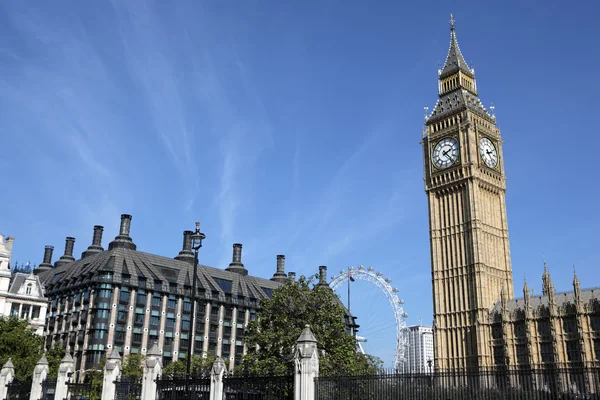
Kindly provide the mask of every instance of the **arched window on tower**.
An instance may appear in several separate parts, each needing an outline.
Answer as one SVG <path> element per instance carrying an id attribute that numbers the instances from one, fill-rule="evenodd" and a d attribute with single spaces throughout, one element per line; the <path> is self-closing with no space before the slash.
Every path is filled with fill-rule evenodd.
<path id="1" fill-rule="evenodd" d="M 32 283 L 28 283 L 30 284 L 27 284 L 26 290 L 26 294 L 30 295 L 32 292 Z"/>

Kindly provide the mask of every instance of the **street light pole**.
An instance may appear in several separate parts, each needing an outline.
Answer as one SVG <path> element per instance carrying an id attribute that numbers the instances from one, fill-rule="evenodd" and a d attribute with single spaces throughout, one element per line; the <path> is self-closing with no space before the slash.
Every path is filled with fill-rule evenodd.
<path id="1" fill-rule="evenodd" d="M 194 253 L 194 259 L 192 285 L 192 290 L 191 323 L 190 330 L 188 335 L 190 342 L 188 346 L 186 370 L 186 375 L 189 385 L 189 381 L 191 378 L 191 361 L 194 351 L 195 337 L 191 334 L 194 332 L 196 315 L 195 311 L 196 301 L 196 286 L 198 262 L 198 252 L 202 245 L 202 241 L 206 236 L 200 232 L 200 222 L 196 222 L 196 230 L 191 236 Z"/>

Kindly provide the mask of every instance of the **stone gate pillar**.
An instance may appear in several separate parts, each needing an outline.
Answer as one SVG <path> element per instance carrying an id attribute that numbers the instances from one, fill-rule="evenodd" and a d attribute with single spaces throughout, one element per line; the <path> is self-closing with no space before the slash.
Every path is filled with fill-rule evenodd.
<path id="1" fill-rule="evenodd" d="M 121 372 L 121 365 L 122 361 L 119 352 L 113 347 L 112 351 L 111 351 L 106 360 L 104 371 L 102 393 L 101 400 L 114 400 L 115 396 L 115 392 L 116 386 L 114 381 L 120 378 Z"/>
<path id="2" fill-rule="evenodd" d="M 49 372 L 49 365 L 47 360 L 44 354 L 37 363 L 34 369 L 31 391 L 30 396 L 30 400 L 39 400 L 42 396 L 42 382 L 46 379 Z"/>
<path id="3" fill-rule="evenodd" d="M 12 382 L 15 376 L 14 366 L 12 362 L 11 358 L 9 358 L 0 371 L 0 399 L 5 399 L 7 396 L 7 389 L 6 385 Z"/>
<path id="4" fill-rule="evenodd" d="M 223 400 L 223 378 L 226 368 L 225 363 L 221 357 L 217 357 L 212 367 L 211 372 L 210 395 L 210 400 Z"/>
<path id="5" fill-rule="evenodd" d="M 67 382 L 70 380 L 74 372 L 74 361 L 67 347 L 67 352 L 61 361 L 58 372 L 55 393 L 55 399 L 59 400 L 66 399 L 68 394 Z"/>
<path id="6" fill-rule="evenodd" d="M 162 373 L 162 354 L 156 341 L 146 354 L 146 358 L 144 364 L 142 384 L 141 400 L 155 400 L 157 397 L 157 385 L 155 381 Z"/>
<path id="7" fill-rule="evenodd" d="M 295 356 L 295 370 L 294 389 L 295 393 L 294 400 L 313 400 L 315 392 L 314 378 L 318 377 L 319 373 L 319 362 L 317 345 L 317 341 L 310 328 L 307 324 L 297 341 Z"/>

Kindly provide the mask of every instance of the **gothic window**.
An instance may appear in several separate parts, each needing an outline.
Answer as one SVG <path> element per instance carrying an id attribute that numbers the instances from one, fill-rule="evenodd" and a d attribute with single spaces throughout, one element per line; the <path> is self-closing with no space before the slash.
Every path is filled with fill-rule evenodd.
<path id="1" fill-rule="evenodd" d="M 545 319 L 543 320 L 539 320 L 538 323 L 538 332 L 540 336 L 551 336 L 550 321 Z"/>
<path id="2" fill-rule="evenodd" d="M 600 332 L 600 315 L 596 314 L 590 316 L 590 320 L 591 328 L 594 332 Z"/>
<path id="3" fill-rule="evenodd" d="M 520 364 L 528 364 L 528 356 L 527 345 L 523 344 L 521 344 L 516 346 L 517 362 Z"/>
<path id="4" fill-rule="evenodd" d="M 525 337 L 526 335 L 526 328 L 525 321 L 524 321 L 520 320 L 522 321 L 517 321 L 515 324 L 515 336 L 518 337 Z"/>
<path id="5" fill-rule="evenodd" d="M 600 361 L 600 339 L 595 339 L 594 341 L 594 345 L 595 359 Z"/>
<path id="6" fill-rule="evenodd" d="M 547 362 L 553 362 L 554 358 L 552 343 L 548 342 L 544 342 L 540 343 L 540 350 L 542 362 L 546 363 Z"/>
<path id="7" fill-rule="evenodd" d="M 571 340 L 566 342 L 568 360 L 572 362 L 581 361 L 580 356 L 581 356 L 578 344 L 578 342 L 574 340 Z"/>
<path id="8" fill-rule="evenodd" d="M 573 316 L 567 316 L 569 317 L 564 317 L 563 322 L 563 328 L 565 333 L 573 333 L 577 331 L 577 327 L 575 317 Z"/>

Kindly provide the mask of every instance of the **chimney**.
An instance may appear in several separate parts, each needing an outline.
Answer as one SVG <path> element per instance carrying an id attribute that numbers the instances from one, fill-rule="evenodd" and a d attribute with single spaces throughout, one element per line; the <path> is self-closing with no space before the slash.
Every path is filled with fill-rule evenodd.
<path id="1" fill-rule="evenodd" d="M 43 260 L 43 264 L 51 264 L 52 260 L 52 256 L 54 248 L 53 246 L 48 245 L 46 246 L 45 247 L 44 256 Z"/>
<path id="2" fill-rule="evenodd" d="M 248 271 L 244 267 L 243 263 L 241 262 L 241 258 L 242 244 L 237 243 L 233 245 L 233 254 L 232 261 L 226 269 L 228 271 L 234 272 L 238 273 L 242 275 L 247 275 Z"/>
<path id="3" fill-rule="evenodd" d="M 174 258 L 181 261 L 185 261 L 191 263 L 193 263 L 195 259 L 194 254 L 192 250 L 192 239 L 191 237 L 194 232 L 187 230 L 183 232 L 183 242 L 182 249 L 179 254 Z"/>
<path id="4" fill-rule="evenodd" d="M 104 251 L 104 249 L 101 244 L 102 240 L 102 235 L 104 227 L 103 226 L 95 225 L 94 230 L 93 236 L 92 245 L 89 246 L 87 250 L 83 252 L 81 257 L 82 259 L 87 257 Z"/>
<path id="5" fill-rule="evenodd" d="M 93 241 L 92 245 L 95 246 L 101 246 L 103 230 L 104 228 L 103 226 L 95 225 L 94 228 Z"/>
<path id="6" fill-rule="evenodd" d="M 75 261 L 75 258 L 73 256 L 73 252 L 74 248 L 75 238 L 71 237 L 67 237 L 66 239 L 64 255 L 60 257 L 58 261 L 55 262 L 54 267 L 56 268 L 65 264 L 67 264 Z"/>
<path id="7" fill-rule="evenodd" d="M 296 273 L 294 272 L 289 272 L 288 274 L 288 278 L 290 282 L 295 282 L 296 278 Z"/>
<path id="8" fill-rule="evenodd" d="M 130 232 L 131 222 L 132 216 L 127 214 L 121 214 L 121 220 L 119 234 L 109 245 L 109 250 L 116 248 L 123 248 L 127 249 L 136 250 L 136 246 L 133 242 L 130 236 Z"/>
<path id="9" fill-rule="evenodd" d="M 47 245 L 45 248 L 43 261 L 38 267 L 38 268 L 33 271 L 36 275 L 42 272 L 47 271 L 52 269 L 52 256 L 54 248 L 53 246 Z"/>
<path id="10" fill-rule="evenodd" d="M 285 272 L 285 255 L 277 255 L 277 268 L 275 273 L 271 279 L 273 281 L 284 283 L 288 280 L 286 275 Z"/>
<path id="11" fill-rule="evenodd" d="M 319 269 L 319 283 L 316 285 L 320 287 L 325 287 L 330 288 L 330 287 L 327 283 L 327 267 L 325 266 L 320 266 Z"/>

